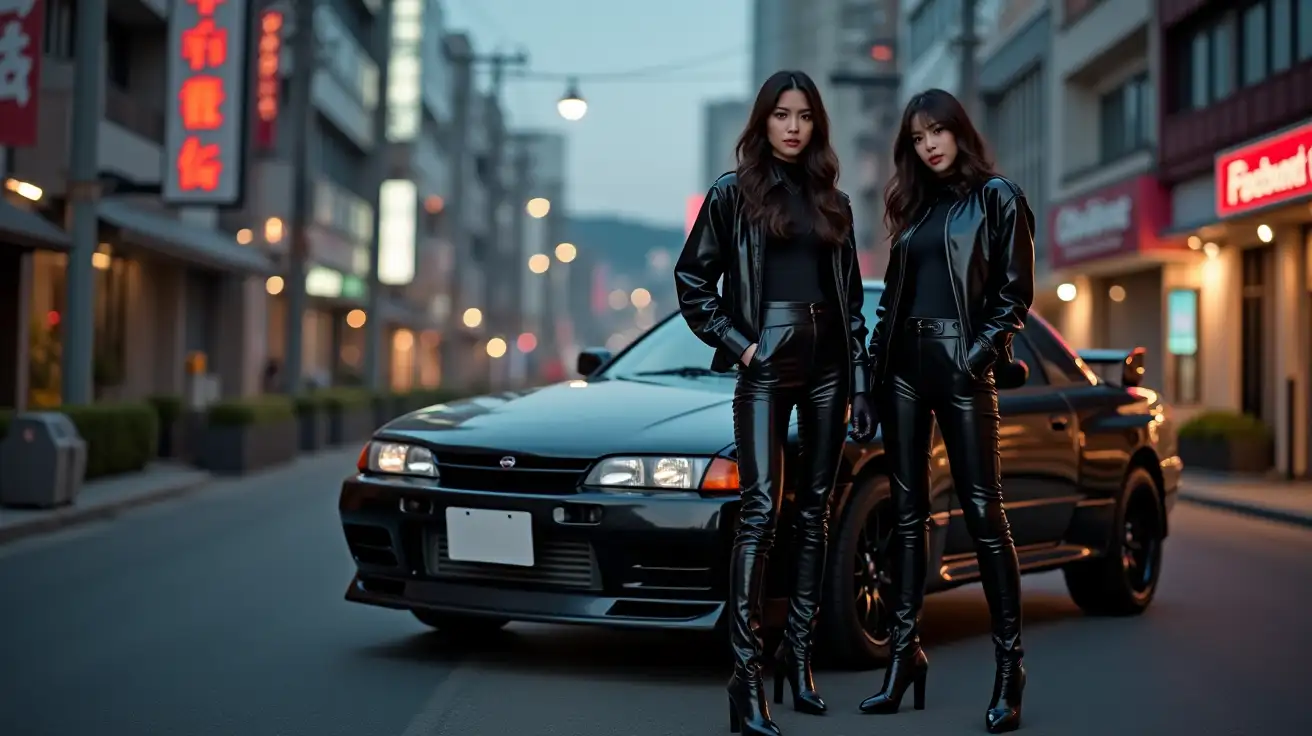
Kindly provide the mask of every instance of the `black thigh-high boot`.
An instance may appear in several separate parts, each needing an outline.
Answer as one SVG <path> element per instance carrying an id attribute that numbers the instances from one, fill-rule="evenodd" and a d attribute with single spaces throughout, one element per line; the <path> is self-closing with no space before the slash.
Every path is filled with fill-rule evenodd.
<path id="1" fill-rule="evenodd" d="M 827 707 L 816 688 L 811 663 L 814 629 L 819 610 L 826 558 L 831 494 L 845 440 L 845 422 L 849 401 L 849 382 L 846 355 L 838 353 L 812 367 L 813 377 L 798 405 L 800 454 L 803 470 L 796 494 L 795 580 L 790 602 L 787 626 L 775 659 L 775 703 L 783 703 L 785 681 L 790 685 L 794 710 L 815 715 L 825 714 Z M 845 344 L 840 337 L 828 343 L 842 348 Z"/>
<path id="2" fill-rule="evenodd" d="M 1020 727 L 1022 695 L 1025 683 L 1021 637 L 1022 613 L 1019 564 L 1003 503 L 998 437 L 999 419 L 997 393 L 991 371 L 980 381 L 963 372 L 957 376 L 955 393 L 936 409 L 965 522 L 975 541 L 982 585 L 990 608 L 996 665 L 993 693 L 985 715 L 985 727 L 991 734 L 1013 731 Z"/>
<path id="3" fill-rule="evenodd" d="M 926 399 L 918 389 L 919 380 L 913 371 L 897 371 L 892 378 L 883 398 L 880 417 L 884 427 L 883 436 L 890 469 L 891 499 L 897 520 L 893 539 L 892 586 L 896 597 L 892 606 L 892 630 L 891 659 L 880 691 L 862 702 L 859 707 L 864 714 L 896 714 L 907 690 L 914 688 L 913 708 L 923 709 L 928 662 L 919 640 L 919 624 L 923 607 L 928 555 L 929 485 L 929 457 L 933 418 Z M 918 346 L 913 341 L 905 350 L 915 350 Z"/>
<path id="4" fill-rule="evenodd" d="M 737 530 L 730 567 L 729 614 L 730 639 L 734 662 L 733 673 L 727 688 L 730 704 L 730 729 L 735 733 L 743 731 L 754 736 L 778 736 L 781 732 L 771 718 L 762 671 L 763 645 L 760 633 L 760 610 L 766 564 L 774 538 L 778 509 L 782 493 L 782 448 L 791 406 L 780 399 L 760 370 L 749 368 L 740 373 L 734 400 L 734 418 L 740 476 L 743 485 Z"/>

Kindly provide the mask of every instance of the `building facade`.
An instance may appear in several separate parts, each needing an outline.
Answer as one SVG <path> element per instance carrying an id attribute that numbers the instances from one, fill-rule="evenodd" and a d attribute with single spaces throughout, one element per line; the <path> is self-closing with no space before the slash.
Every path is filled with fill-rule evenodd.
<path id="1" fill-rule="evenodd" d="M 1169 232 L 1188 241 L 1191 259 L 1173 285 L 1182 325 L 1195 327 L 1169 359 L 1189 369 L 1202 405 L 1257 416 L 1274 429 L 1276 469 L 1306 475 L 1312 440 L 1309 436 L 1309 389 L 1312 379 L 1312 177 L 1308 154 L 1312 147 L 1312 0 L 1264 0 L 1240 3 L 1197 0 L 1158 0 L 1154 30 L 1162 76 L 1155 102 L 1161 116 L 1160 177 L 1170 200 Z"/>
<path id="2" fill-rule="evenodd" d="M 989 140 L 999 171 L 1023 189 L 1039 224 L 1046 221 L 1050 182 L 1046 163 L 1051 132 L 1047 123 L 1048 99 L 1049 52 L 1051 48 L 1051 14 L 1047 3 L 1040 0 L 1002 0 L 996 24 L 990 35 L 982 40 L 979 56 L 979 92 L 983 110 L 982 131 Z M 1044 228 L 1035 233 L 1036 276 L 1039 284 L 1050 281 L 1049 239 Z"/>
<path id="3" fill-rule="evenodd" d="M 1158 76 L 1153 4 L 1128 0 L 1065 0 L 1053 6 L 1051 69 L 1047 82 L 1051 139 L 1047 157 L 1051 197 L 1045 228 L 1052 276 L 1039 285 L 1041 300 L 1070 343 L 1077 348 L 1145 346 L 1156 357 L 1166 354 L 1165 300 L 1173 286 L 1189 270 L 1192 257 L 1182 240 L 1164 232 L 1171 206 L 1154 171 L 1157 127 L 1154 91 Z M 1167 360 L 1149 361 L 1145 384 L 1165 391 L 1170 401 L 1188 404 L 1197 388 L 1173 380 Z"/>

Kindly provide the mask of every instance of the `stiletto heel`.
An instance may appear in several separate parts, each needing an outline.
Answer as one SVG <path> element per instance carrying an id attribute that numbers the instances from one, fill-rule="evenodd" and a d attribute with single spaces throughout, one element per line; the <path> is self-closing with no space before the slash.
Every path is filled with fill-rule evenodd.
<path id="1" fill-rule="evenodd" d="M 741 733 L 741 720 L 734 703 L 731 697 L 729 699 L 729 728 L 731 733 Z"/>
<path id="2" fill-rule="evenodd" d="M 913 681 L 913 706 L 914 710 L 925 710 L 925 689 L 927 677 L 927 669 L 922 669 Z"/>
<path id="3" fill-rule="evenodd" d="M 864 700 L 859 706 L 860 712 L 868 714 L 893 714 L 898 712 L 902 700 L 907 690 L 914 688 L 913 697 L 913 706 L 920 711 L 924 708 L 924 690 L 928 667 L 928 661 L 923 651 L 918 648 L 913 652 L 895 655 L 886 672 L 883 686 L 880 692 Z"/>
<path id="4" fill-rule="evenodd" d="M 784 673 L 777 663 L 773 674 L 774 682 L 774 691 L 773 702 L 776 704 L 782 704 L 784 701 Z"/>

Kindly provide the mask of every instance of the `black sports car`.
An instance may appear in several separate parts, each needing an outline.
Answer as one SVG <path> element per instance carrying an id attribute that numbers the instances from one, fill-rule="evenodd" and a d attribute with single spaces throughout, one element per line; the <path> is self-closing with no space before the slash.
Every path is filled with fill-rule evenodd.
<path id="1" fill-rule="evenodd" d="M 672 315 L 616 356 L 589 350 L 579 356 L 580 379 L 540 388 L 437 405 L 398 418 L 379 429 L 360 457 L 358 472 L 344 480 L 339 505 L 345 536 L 358 570 L 345 595 L 349 601 L 410 611 L 423 623 L 464 635 L 491 631 L 512 620 L 697 630 L 716 628 L 725 607 L 728 560 L 739 500 L 730 406 L 735 377 L 708 371 L 711 350 L 694 338 L 678 315 Z M 1001 447 L 1007 507 L 1025 573 L 1062 568 L 1073 600 L 1089 613 L 1129 614 L 1145 610 L 1155 594 L 1164 540 L 1181 473 L 1175 425 L 1158 393 L 1140 386 L 1144 351 L 1095 351 L 1077 357 L 1045 321 L 1034 315 L 1014 347 L 1029 369 L 1024 386 L 1001 391 Z M 886 656 L 885 561 L 891 514 L 879 436 L 867 444 L 848 441 L 833 506 L 829 560 L 818 640 L 849 666 L 875 666 Z M 941 439 L 932 450 L 933 591 L 951 588 L 978 578 L 973 546 L 958 509 Z M 765 621 L 781 622 L 789 575 L 786 564 L 774 564 Z M 786 506 L 773 559 L 788 561 L 792 526 Z M 873 314 L 883 284 L 867 281 L 866 310 Z M 1116 374 L 1105 381 L 1094 368 Z"/>

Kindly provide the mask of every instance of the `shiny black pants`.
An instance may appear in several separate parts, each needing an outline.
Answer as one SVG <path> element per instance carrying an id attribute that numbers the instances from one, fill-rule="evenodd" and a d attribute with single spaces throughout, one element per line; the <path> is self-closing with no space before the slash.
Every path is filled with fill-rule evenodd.
<path id="1" fill-rule="evenodd" d="M 918 627 L 924 598 L 928 549 L 930 447 L 932 432 L 931 417 L 936 418 L 945 443 L 953 481 L 966 526 L 974 539 L 983 586 L 992 617 L 993 638 L 998 655 L 1021 658 L 1021 616 L 1020 575 L 1017 557 L 1003 503 L 999 451 L 999 416 L 997 390 L 990 369 L 982 379 L 973 378 L 964 367 L 964 344 L 956 320 L 912 320 L 903 325 L 890 354 L 890 380 L 879 398 L 885 448 L 890 465 L 891 494 L 896 516 L 893 571 L 896 600 L 893 606 L 893 652 L 904 656 L 919 649 Z"/>
<path id="2" fill-rule="evenodd" d="M 817 615 L 825 561 L 829 502 L 844 442 L 849 402 L 850 373 L 845 329 L 837 307 L 816 307 L 803 303 L 766 302 L 757 350 L 748 365 L 740 369 L 733 405 L 737 453 L 742 490 L 740 512 L 730 572 L 730 634 L 737 672 L 750 676 L 758 672 L 763 653 L 759 630 L 759 613 L 766 560 L 774 540 L 783 487 L 784 451 L 792 410 L 797 407 L 801 466 L 796 489 L 796 575 L 785 640 L 803 661 L 809 654 L 813 624 Z"/>

